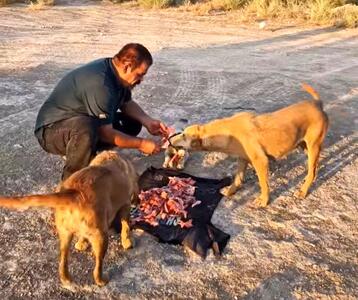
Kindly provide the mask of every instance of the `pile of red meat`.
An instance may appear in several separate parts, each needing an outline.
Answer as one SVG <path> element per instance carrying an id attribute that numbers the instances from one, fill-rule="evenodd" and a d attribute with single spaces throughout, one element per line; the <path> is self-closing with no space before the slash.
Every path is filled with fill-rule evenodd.
<path id="1" fill-rule="evenodd" d="M 187 208 L 197 206 L 202 202 L 197 200 L 194 195 L 195 191 L 195 182 L 193 179 L 189 178 L 169 177 L 169 181 L 168 185 L 160 188 L 153 188 L 149 190 L 141 192 L 139 196 L 140 202 L 135 213 L 135 217 L 131 220 L 134 222 L 145 222 L 153 226 L 158 226 L 159 224 L 172 225 L 178 225 L 184 228 L 188 228 L 192 227 L 192 220 L 187 218 Z"/>

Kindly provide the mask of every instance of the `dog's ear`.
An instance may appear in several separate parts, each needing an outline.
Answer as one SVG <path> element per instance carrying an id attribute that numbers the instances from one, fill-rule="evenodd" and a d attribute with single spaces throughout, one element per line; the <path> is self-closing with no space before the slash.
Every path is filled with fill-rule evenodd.
<path id="1" fill-rule="evenodd" d="M 198 125 L 199 124 L 195 124 L 193 125 L 192 125 L 188 127 L 184 130 L 184 134 L 190 136 L 194 138 L 200 137 L 201 132 L 202 130 L 202 126 Z"/>
<path id="2" fill-rule="evenodd" d="M 191 148 L 194 149 L 201 149 L 202 147 L 202 139 L 198 137 L 199 138 L 192 139 L 190 145 Z"/>
<path id="3" fill-rule="evenodd" d="M 197 124 L 189 126 L 185 129 L 184 134 L 186 136 L 189 138 L 190 138 L 190 147 L 193 149 L 200 149 L 202 145 L 203 126 Z"/>
<path id="4" fill-rule="evenodd" d="M 198 125 L 197 126 L 197 133 L 198 137 L 200 137 L 202 139 L 204 135 L 205 130 L 204 126 Z"/>

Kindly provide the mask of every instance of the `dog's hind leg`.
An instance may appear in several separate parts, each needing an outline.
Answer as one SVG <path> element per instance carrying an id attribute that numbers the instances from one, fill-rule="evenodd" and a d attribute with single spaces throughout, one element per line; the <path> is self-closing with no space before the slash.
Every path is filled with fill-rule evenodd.
<path id="1" fill-rule="evenodd" d="M 75 245 L 75 249 L 79 251 L 84 251 L 88 249 L 89 245 L 88 241 L 84 238 L 82 237 L 81 236 Z"/>
<path id="2" fill-rule="evenodd" d="M 320 150 L 321 146 L 317 143 L 315 143 L 311 145 L 307 145 L 308 163 L 308 172 L 305 181 L 300 190 L 295 193 L 295 197 L 296 196 L 300 198 L 305 198 L 312 183 L 315 179 L 317 175 L 318 165 Z"/>
<path id="3" fill-rule="evenodd" d="M 133 247 L 134 243 L 130 235 L 129 219 L 130 217 L 130 206 L 126 205 L 125 206 L 121 208 L 118 215 L 119 215 L 121 223 L 121 241 L 122 247 L 126 250 Z"/>
<path id="4" fill-rule="evenodd" d="M 95 255 L 95 267 L 93 273 L 94 280 L 97 285 L 99 286 L 103 286 L 107 284 L 109 279 L 105 279 L 103 275 L 103 262 L 108 246 L 108 234 L 98 229 L 94 234 L 89 237 L 89 240 L 92 246 L 94 257 Z"/>
<path id="5" fill-rule="evenodd" d="M 239 158 L 238 163 L 238 170 L 233 182 L 230 186 L 227 186 L 221 189 L 221 194 L 227 197 L 228 197 L 236 193 L 236 192 L 241 186 L 244 180 L 244 177 L 245 173 L 248 163 L 246 160 Z"/>
<path id="6" fill-rule="evenodd" d="M 68 269 L 68 255 L 69 249 L 71 242 L 73 236 L 71 232 L 69 232 L 66 230 L 58 230 L 59 237 L 60 243 L 60 255 L 59 270 L 59 274 L 61 282 L 64 286 L 68 286 L 71 284 L 71 280 Z"/>

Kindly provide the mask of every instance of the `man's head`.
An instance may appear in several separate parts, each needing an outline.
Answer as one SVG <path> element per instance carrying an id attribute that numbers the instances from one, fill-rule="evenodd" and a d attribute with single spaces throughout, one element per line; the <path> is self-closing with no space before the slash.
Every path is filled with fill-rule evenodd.
<path id="1" fill-rule="evenodd" d="M 152 56 L 151 55 L 147 48 L 140 44 L 135 43 L 131 43 L 124 46 L 113 58 L 113 62 L 121 82 L 125 86 L 131 88 L 140 83 L 149 68 L 153 62 Z"/>

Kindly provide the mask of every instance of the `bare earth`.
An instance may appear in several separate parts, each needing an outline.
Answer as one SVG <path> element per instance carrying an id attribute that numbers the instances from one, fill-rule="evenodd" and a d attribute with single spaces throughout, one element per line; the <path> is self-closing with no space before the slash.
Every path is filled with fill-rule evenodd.
<path id="1" fill-rule="evenodd" d="M 72 252 L 70 263 L 74 279 L 81 285 L 75 293 L 60 287 L 57 271 L 58 255 L 57 240 L 52 230 L 49 211 L 12 212 L 0 210 L 0 299 L 145 299 L 149 298 L 222 299 L 358 299 L 358 159 L 357 129 L 358 97 L 358 30 L 338 30 L 330 28 L 275 28 L 268 26 L 267 30 L 250 29 L 225 20 L 225 16 L 195 17 L 174 10 L 163 12 L 117 7 L 107 3 L 74 1 L 43 10 L 30 10 L 24 6 L 0 7 L 0 194 L 9 195 L 51 191 L 58 181 L 63 163 L 60 158 L 45 154 L 33 136 L 33 127 L 38 109 L 56 83 L 68 70 L 96 58 L 113 55 L 123 44 L 133 41 L 143 43 L 154 53 L 155 62 L 146 79 L 135 91 L 135 99 L 151 114 L 171 125 L 186 117 L 190 123 L 207 121 L 247 109 L 255 109 L 258 113 L 277 109 L 307 97 L 299 88 L 302 81 L 310 83 L 320 92 L 330 119 L 330 130 L 325 142 L 318 179 L 306 200 L 295 199 L 293 193 L 302 181 L 306 171 L 306 159 L 304 153 L 295 153 L 284 160 L 271 163 L 272 202 L 267 209 L 253 209 L 248 206 L 259 190 L 256 175 L 249 169 L 246 183 L 233 199 L 222 199 L 212 222 L 232 236 L 222 258 L 216 259 L 211 253 L 205 261 L 179 246 L 160 244 L 152 237 L 142 232 L 135 231 L 136 247 L 132 250 L 124 252 L 113 234 L 104 269 L 111 279 L 107 287 L 97 288 L 92 283 L 93 261 L 88 254 Z M 194 175 L 220 178 L 235 171 L 235 161 L 217 153 L 193 153 L 185 171 Z M 149 165 L 160 166 L 164 155 L 144 157 L 135 150 L 121 152 L 131 157 L 141 173 Z"/>

